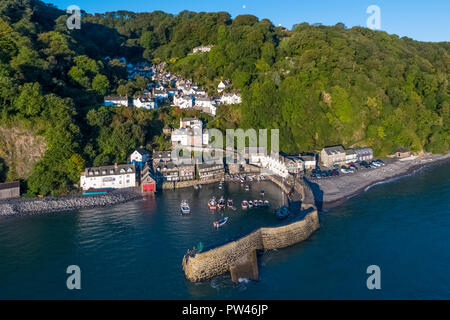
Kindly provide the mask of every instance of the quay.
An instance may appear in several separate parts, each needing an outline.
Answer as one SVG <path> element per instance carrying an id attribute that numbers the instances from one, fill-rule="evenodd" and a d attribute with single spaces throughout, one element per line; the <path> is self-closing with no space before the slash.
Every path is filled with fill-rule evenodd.
<path id="1" fill-rule="evenodd" d="M 304 218 L 292 222 L 288 224 L 277 227 L 267 228 L 260 228 L 239 240 L 230 242 L 226 244 L 210 250 L 202 252 L 194 251 L 188 251 L 183 258 L 182 265 L 186 278 L 193 282 L 199 282 L 229 272 L 234 282 L 238 282 L 239 278 L 258 279 L 257 256 L 256 251 L 279 249 L 291 246 L 307 239 L 313 232 L 319 228 L 319 223 L 318 212 L 314 202 L 314 197 L 311 190 L 304 180 L 296 180 L 292 175 L 283 180 L 276 176 L 266 176 L 281 188 L 288 197 L 291 211 L 296 210 L 295 214 L 305 213 Z M 299 204 L 298 207 L 294 204 Z"/>

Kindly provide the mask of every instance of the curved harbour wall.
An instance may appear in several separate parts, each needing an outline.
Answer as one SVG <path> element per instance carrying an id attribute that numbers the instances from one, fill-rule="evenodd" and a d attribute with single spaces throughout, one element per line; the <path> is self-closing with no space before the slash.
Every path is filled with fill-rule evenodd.
<path id="1" fill-rule="evenodd" d="M 248 255 L 257 250 L 267 250 L 284 248 L 306 240 L 313 232 L 319 228 L 319 221 L 317 209 L 315 208 L 311 191 L 307 185 L 303 181 L 292 186 L 292 193 L 302 198 L 302 210 L 307 210 L 309 211 L 303 219 L 283 226 L 270 228 L 261 228 L 242 238 L 224 245 L 204 252 L 193 254 L 187 253 L 183 259 L 182 266 L 187 279 L 194 282 L 205 280 L 230 271 L 230 267 L 234 267 L 241 257 Z M 286 185 L 281 188 L 286 192 L 290 190 Z"/>

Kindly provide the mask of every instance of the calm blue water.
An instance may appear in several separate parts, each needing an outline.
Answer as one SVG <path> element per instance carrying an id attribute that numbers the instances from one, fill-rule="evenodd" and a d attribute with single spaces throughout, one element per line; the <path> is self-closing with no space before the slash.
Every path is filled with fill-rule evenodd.
<path id="1" fill-rule="evenodd" d="M 187 249 L 202 241 L 206 247 L 217 245 L 262 226 L 277 225 L 273 210 L 255 209 L 244 213 L 240 210 L 224 212 L 231 221 L 218 231 L 213 229 L 212 222 L 219 219 L 222 215 L 209 213 L 206 204 L 210 196 L 224 194 L 233 198 L 236 205 L 243 199 L 259 199 L 259 189 L 265 189 L 267 198 L 274 204 L 282 202 L 279 190 L 269 182 L 261 182 L 253 185 L 251 195 L 242 190 L 238 184 L 229 184 L 223 193 L 217 189 L 217 185 L 205 187 L 199 192 L 192 189 L 166 192 L 155 197 L 110 208 L 0 220 L 0 298 L 127 299 L 308 299 L 450 299 L 450 164 L 446 163 L 386 184 L 378 185 L 348 201 L 344 205 L 320 214 L 321 228 L 307 241 L 289 248 L 265 253 L 259 259 L 260 282 L 232 284 L 227 274 L 196 285 L 185 280 L 180 261 Z M 66 267 L 74 264 L 80 266 L 82 275 L 82 290 L 66 290 Z M 371 291 L 366 288 L 366 267 L 374 264 L 381 268 L 381 290 Z M 190 200 L 192 212 L 190 216 L 180 216 L 179 204 L 182 199 Z"/>

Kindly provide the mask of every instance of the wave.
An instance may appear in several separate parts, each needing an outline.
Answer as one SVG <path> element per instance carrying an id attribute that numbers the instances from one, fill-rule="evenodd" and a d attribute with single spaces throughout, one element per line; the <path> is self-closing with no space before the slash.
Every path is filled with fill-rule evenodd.
<path id="1" fill-rule="evenodd" d="M 422 166 L 408 173 L 402 174 L 398 176 L 393 177 L 385 180 L 374 183 L 370 185 L 364 189 L 364 192 L 366 192 L 375 186 L 392 182 L 400 179 L 414 175 L 426 168 L 426 166 Z"/>

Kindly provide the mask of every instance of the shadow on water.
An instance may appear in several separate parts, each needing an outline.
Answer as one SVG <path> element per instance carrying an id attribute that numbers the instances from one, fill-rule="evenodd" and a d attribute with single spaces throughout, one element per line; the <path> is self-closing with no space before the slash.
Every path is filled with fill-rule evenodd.
<path id="1" fill-rule="evenodd" d="M 306 178 L 304 178 L 304 180 L 311 189 L 312 190 L 315 202 L 315 205 L 319 211 L 322 211 L 323 205 L 323 197 L 324 193 L 320 188 L 318 184 L 311 181 Z"/>

